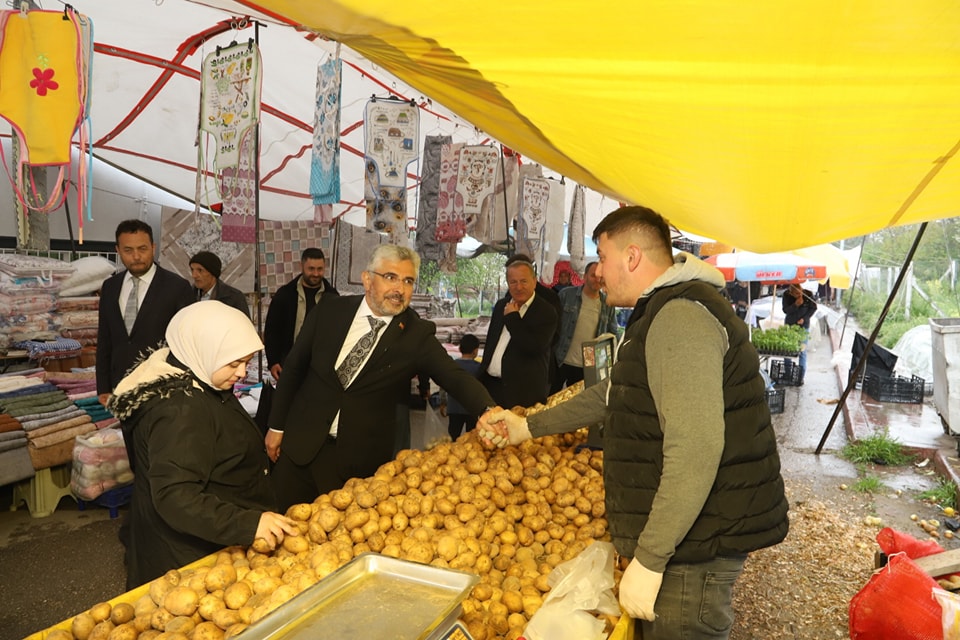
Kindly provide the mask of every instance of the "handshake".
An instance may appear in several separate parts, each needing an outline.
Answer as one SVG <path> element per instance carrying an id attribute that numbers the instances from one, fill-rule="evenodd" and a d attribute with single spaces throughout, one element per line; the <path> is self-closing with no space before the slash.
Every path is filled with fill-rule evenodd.
<path id="1" fill-rule="evenodd" d="M 488 448 L 502 448 L 508 445 L 517 445 L 532 437 L 528 427 L 526 418 L 517 415 L 511 411 L 498 407 L 494 407 L 487 410 L 479 419 L 477 425 L 477 434 L 482 444 Z"/>

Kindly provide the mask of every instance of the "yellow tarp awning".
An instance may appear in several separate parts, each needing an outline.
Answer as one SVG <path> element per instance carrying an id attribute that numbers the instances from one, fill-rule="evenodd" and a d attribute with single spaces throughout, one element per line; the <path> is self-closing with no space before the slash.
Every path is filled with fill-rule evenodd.
<path id="1" fill-rule="evenodd" d="M 349 0 L 318 2 L 311 0 L 206 0 L 204 4 L 234 8 L 239 14 L 258 9 L 291 23 L 304 26 L 352 48 L 524 155 L 619 200 L 650 206 L 667 216 L 678 228 L 750 250 L 765 252 L 819 244 L 894 226 L 960 214 L 960 168 L 955 157 L 960 145 L 960 4 L 952 0 L 920 0 L 906 4 L 889 0 L 777 2 L 635 0 L 608 2 L 517 0 L 469 5 L 423 1 Z"/>

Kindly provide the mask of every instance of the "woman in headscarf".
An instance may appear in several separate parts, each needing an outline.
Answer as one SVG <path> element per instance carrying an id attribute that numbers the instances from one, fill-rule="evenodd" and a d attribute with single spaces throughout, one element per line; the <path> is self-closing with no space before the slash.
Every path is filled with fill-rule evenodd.
<path id="1" fill-rule="evenodd" d="M 300 535 L 295 522 L 271 510 L 276 508 L 261 432 L 233 394 L 233 384 L 244 378 L 248 362 L 263 346 L 251 322 L 243 313 L 218 301 L 201 301 L 182 309 L 171 320 L 165 333 L 168 346 L 155 351 L 119 383 L 108 406 L 124 425 L 126 438 L 132 436 L 135 478 L 130 510 L 130 539 L 127 551 L 127 586 L 128 590 L 232 544 L 248 545 L 262 537 L 272 549 L 287 535 Z"/>

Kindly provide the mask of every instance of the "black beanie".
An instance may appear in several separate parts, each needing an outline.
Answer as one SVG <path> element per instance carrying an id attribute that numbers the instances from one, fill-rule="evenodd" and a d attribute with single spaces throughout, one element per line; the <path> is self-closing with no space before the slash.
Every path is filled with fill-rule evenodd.
<path id="1" fill-rule="evenodd" d="M 204 268 L 216 278 L 219 279 L 222 271 L 222 263 L 218 256 L 211 252 L 207 251 L 201 251 L 192 257 L 189 262 L 191 265 L 195 263 L 200 265 Z"/>

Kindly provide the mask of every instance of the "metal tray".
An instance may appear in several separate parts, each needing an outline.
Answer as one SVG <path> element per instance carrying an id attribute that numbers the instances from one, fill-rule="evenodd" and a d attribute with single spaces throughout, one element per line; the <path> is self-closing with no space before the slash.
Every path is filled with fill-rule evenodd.
<path id="1" fill-rule="evenodd" d="M 292 640 L 310 640 L 326 638 L 363 638 L 367 640 L 426 640 L 454 623 L 460 611 L 460 603 L 479 580 L 478 576 L 455 570 L 440 568 L 372 553 L 365 552 L 247 628 L 242 635 L 251 640 L 279 639 Z"/>

